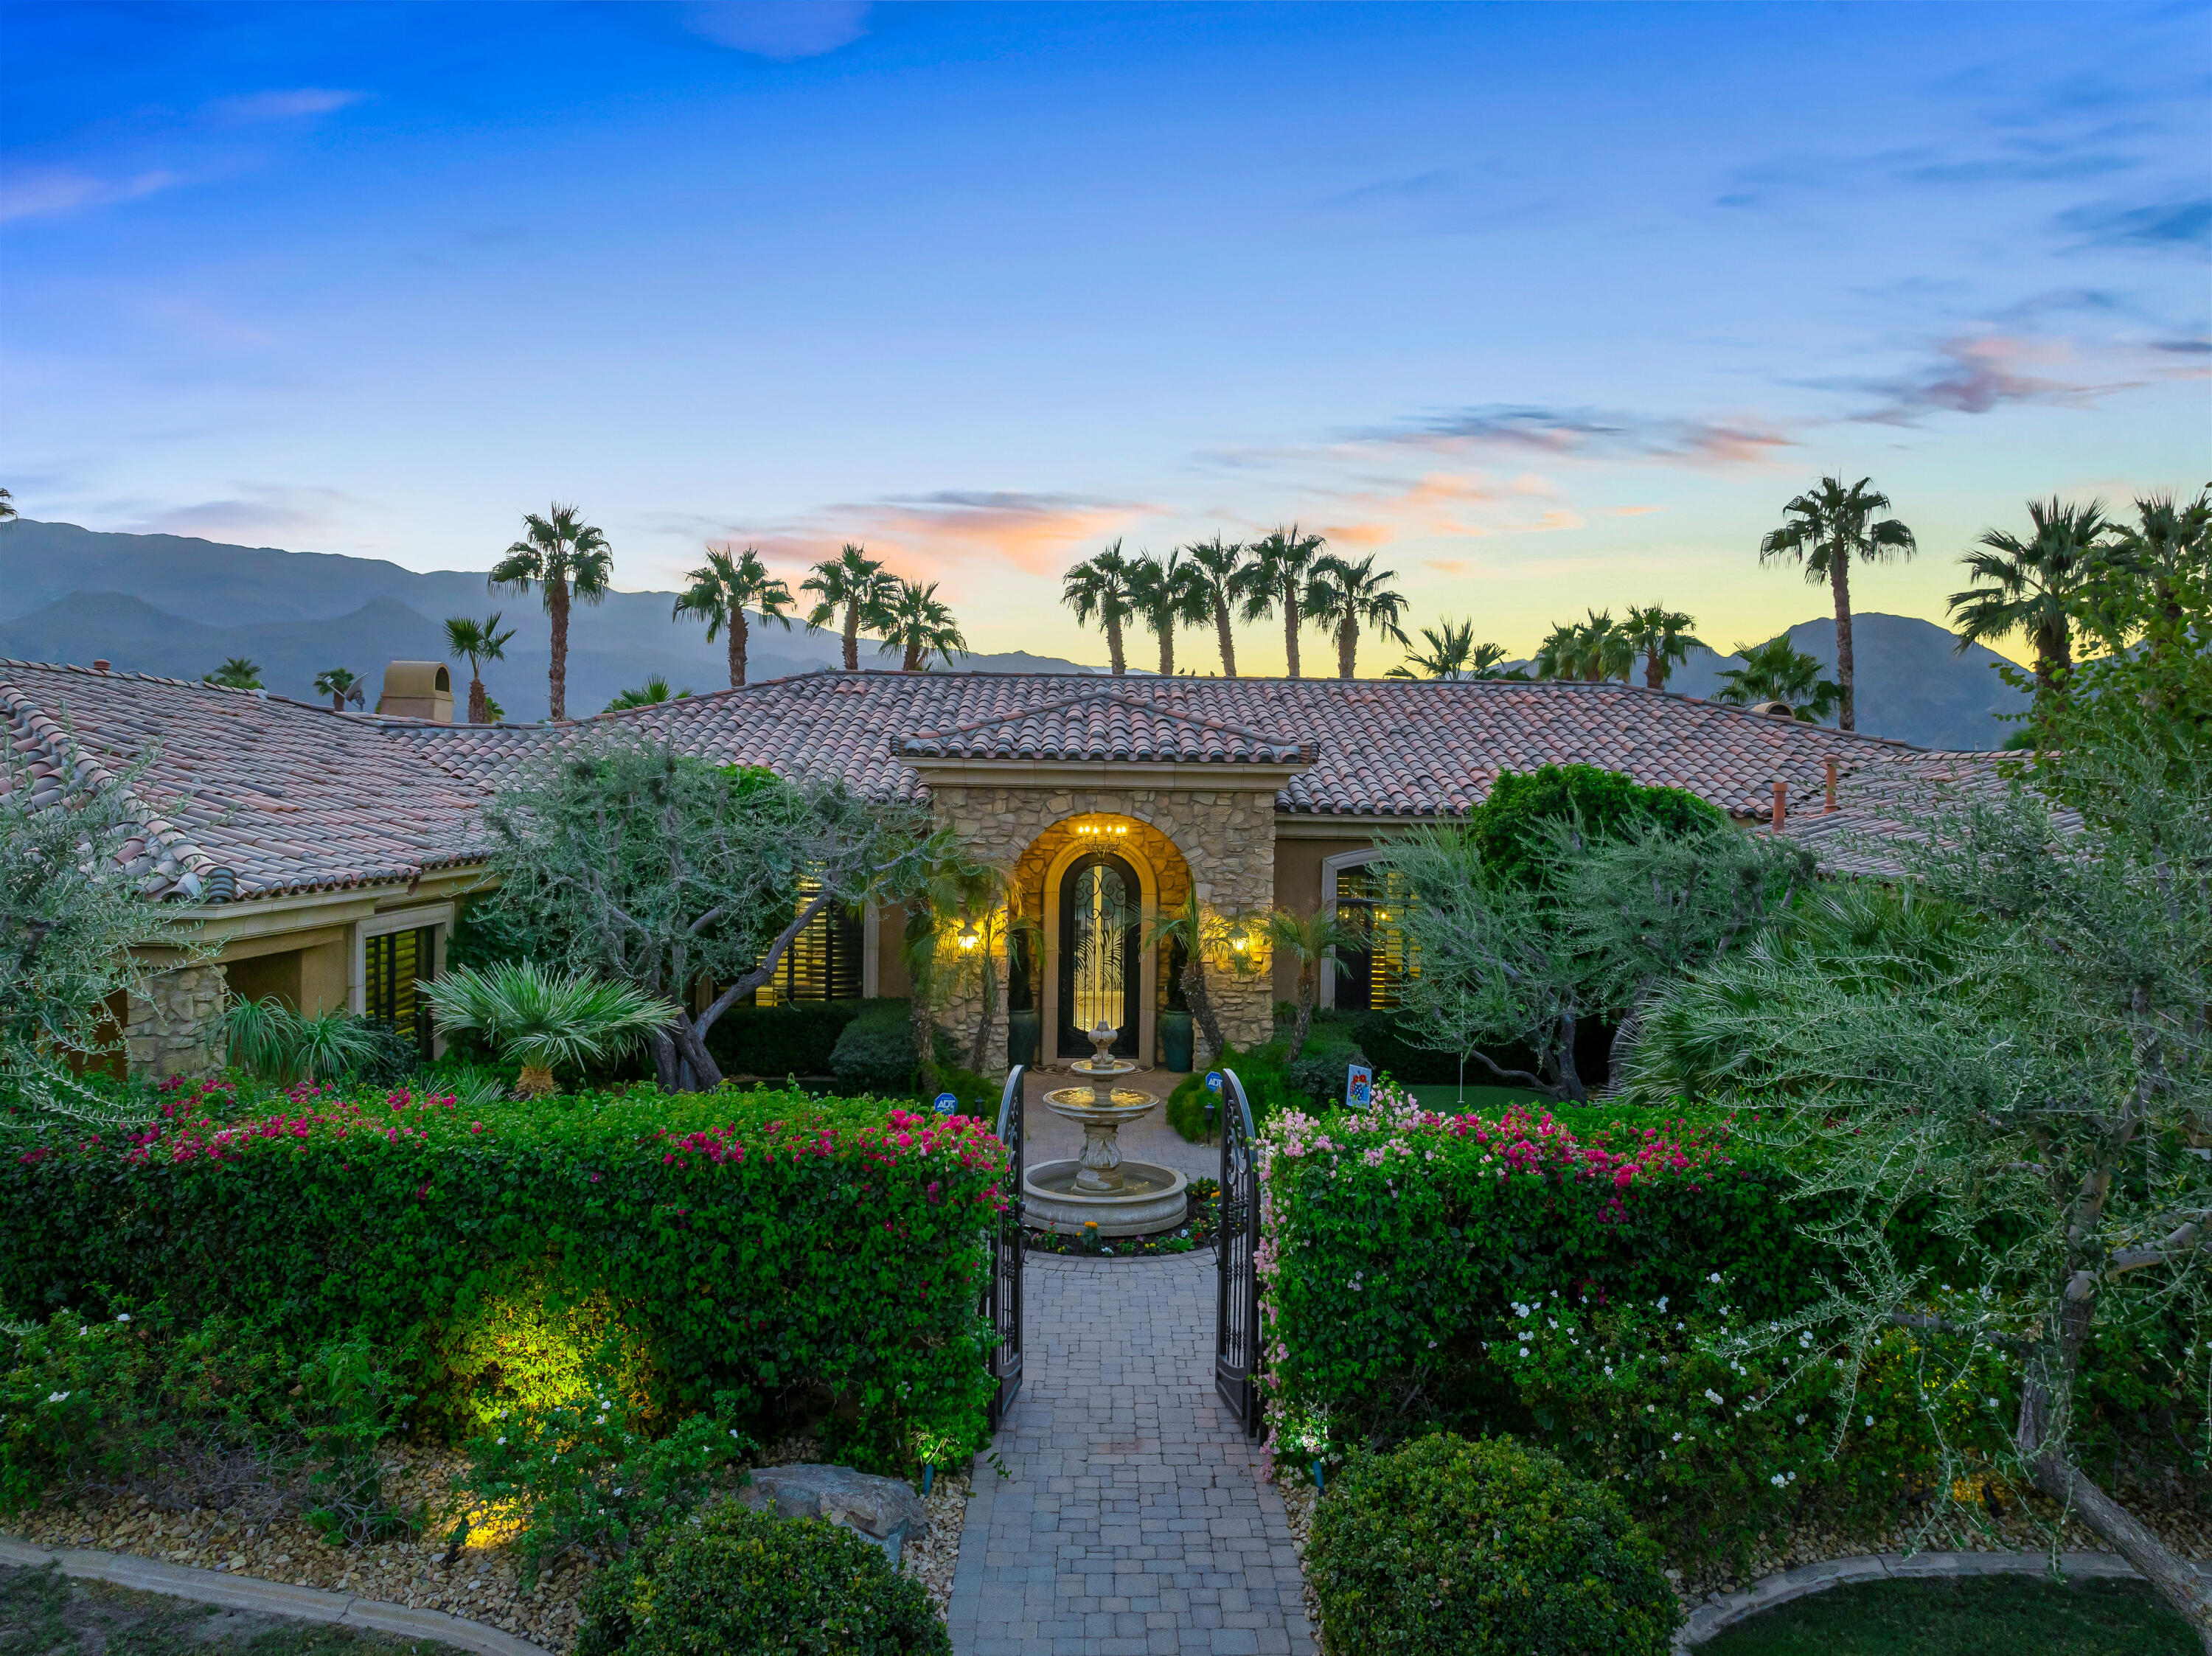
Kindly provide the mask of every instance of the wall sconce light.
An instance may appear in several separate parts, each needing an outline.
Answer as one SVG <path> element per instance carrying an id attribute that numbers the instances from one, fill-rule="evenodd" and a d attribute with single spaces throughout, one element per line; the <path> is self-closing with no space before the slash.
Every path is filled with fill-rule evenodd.
<path id="1" fill-rule="evenodd" d="M 1231 946 L 1234 950 L 1241 954 L 1248 951 L 1249 945 L 1249 939 L 1241 934 L 1231 940 Z"/>
<path id="2" fill-rule="evenodd" d="M 964 950 L 975 949 L 979 945 L 980 937 L 975 925 L 972 921 L 963 923 L 958 936 L 958 947 Z"/>

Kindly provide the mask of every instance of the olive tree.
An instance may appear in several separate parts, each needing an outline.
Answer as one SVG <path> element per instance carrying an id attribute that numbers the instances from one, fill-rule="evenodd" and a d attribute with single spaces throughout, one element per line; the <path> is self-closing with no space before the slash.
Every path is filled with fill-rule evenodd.
<path id="1" fill-rule="evenodd" d="M 910 883 L 915 868 L 943 853 L 920 807 L 872 805 L 836 779 L 780 777 L 763 769 L 712 766 L 642 734 L 611 731 L 567 744 L 542 757 L 485 810 L 493 871 L 499 881 L 491 921 L 565 967 L 628 983 L 674 1005 L 671 1021 L 648 1035 L 662 1085 L 711 1088 L 722 1078 L 705 1038 L 723 1013 L 769 981 L 791 944 L 823 910 L 860 903 L 877 891 Z M 712 996 L 695 1004 L 702 984 L 712 986 Z"/>
<path id="2" fill-rule="evenodd" d="M 155 973 L 204 958 L 210 951 L 193 941 L 189 905 L 155 901 L 120 860 L 126 841 L 145 834 L 145 810 L 132 791 L 143 767 L 114 774 L 71 750 L 62 777 L 34 775 L 27 755 L 0 745 L 0 1129 L 58 1123 L 107 1127 L 130 1117 L 129 1107 L 81 1081 L 82 1067 L 120 1048 L 122 1031 L 108 1009 L 114 997 L 140 991 Z"/>
<path id="3" fill-rule="evenodd" d="M 2180 1382 L 2200 1394 L 2206 1382 L 2212 1204 L 2212 748 L 2202 727 L 2136 694 L 2113 694 L 2069 713 L 2063 741 L 1998 799 L 1957 799 L 1940 811 L 1899 888 L 1844 887 L 1821 895 L 1790 937 L 1765 941 L 1680 986 L 1649 1017 L 1632 1087 L 1658 1101 L 1683 1091 L 1782 1111 L 1802 1188 L 1836 1216 L 1824 1228 L 1841 1264 L 1817 1304 L 1751 1337 L 1861 1371 L 1899 1325 L 1953 1354 L 2001 1356 L 2019 1386 L 2008 1443 L 1994 1469 L 2032 1487 L 2106 1540 L 2190 1619 L 2212 1653 L 2212 1598 L 2152 1530 L 2082 1469 L 2076 1417 L 2087 1354 L 2100 1338 L 2166 1325 Z M 1954 1253 L 1973 1290 L 1948 1292 L 1922 1266 L 1923 1225 Z M 1990 1465 L 1957 1451 L 1936 1495 Z"/>

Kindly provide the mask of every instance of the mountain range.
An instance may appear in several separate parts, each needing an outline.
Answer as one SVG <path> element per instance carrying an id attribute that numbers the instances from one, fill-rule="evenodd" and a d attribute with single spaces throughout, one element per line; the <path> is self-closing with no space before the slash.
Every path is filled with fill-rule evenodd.
<path id="1" fill-rule="evenodd" d="M 83 663 L 106 658 L 118 669 L 195 679 L 234 655 L 254 660 L 271 692 L 311 700 L 315 674 L 341 664 L 362 675 L 372 706 L 386 662 L 445 658 L 443 617 L 500 610 L 516 633 L 506 658 L 486 668 L 487 691 L 513 720 L 544 716 L 549 625 L 535 596 L 490 596 L 481 572 L 415 572 L 386 561 L 222 544 L 192 537 L 93 531 L 72 525 L 20 519 L 0 525 L 0 658 Z M 1996 654 L 1917 618 L 1869 612 L 1855 618 L 1859 729 L 1935 748 L 1995 748 L 2014 729 L 1998 715 L 2020 710 L 2025 698 L 1998 678 Z M 572 616 L 568 687 L 572 713 L 594 713 L 624 688 L 658 673 L 675 687 L 709 691 L 727 683 L 726 650 L 696 622 L 672 621 L 672 592 L 610 592 L 599 606 L 577 605 Z M 750 677 L 763 679 L 838 664 L 837 637 L 754 624 L 750 640 Z M 1671 675 L 1670 690 L 1709 696 L 1738 658 L 1699 648 Z M 1014 652 L 964 657 L 961 670 L 1101 672 L 1103 668 Z M 1790 628 L 1792 645 L 1833 668 L 1834 623 L 1821 616 Z M 878 664 L 872 644 L 863 640 L 863 664 Z"/>

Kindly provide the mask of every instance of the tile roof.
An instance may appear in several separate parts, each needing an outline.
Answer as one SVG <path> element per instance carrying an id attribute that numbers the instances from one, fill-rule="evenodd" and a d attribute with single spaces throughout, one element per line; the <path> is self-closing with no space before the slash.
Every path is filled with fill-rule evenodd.
<path id="1" fill-rule="evenodd" d="M 137 674 L 0 660 L 0 732 L 26 766 L 34 801 L 47 790 L 58 796 L 67 772 L 112 776 L 148 760 L 132 788 L 146 830 L 125 846 L 125 862 L 154 895 L 196 894 L 201 877 L 219 866 L 233 870 L 240 898 L 410 880 L 426 869 L 473 861 L 482 854 L 474 824 L 482 787 L 416 761 L 373 719 L 257 693 Z"/>
<path id="2" fill-rule="evenodd" d="M 2008 792 L 2011 755 L 1928 751 L 1913 754 L 1899 763 L 1848 778 L 1838 787 L 1836 810 L 1826 812 L 1818 803 L 1786 801 L 1784 835 L 1810 846 L 1825 871 L 1893 879 L 1907 872 L 1904 852 L 1909 846 L 1926 843 L 1940 818 L 1980 803 L 1995 804 Z M 2067 837 L 2080 833 L 2083 822 L 2077 810 L 2061 809 L 2051 813 L 2053 831 Z"/>
<path id="3" fill-rule="evenodd" d="M 1103 690 L 1094 676 L 817 672 L 582 720 L 577 730 L 612 724 L 653 731 L 716 760 L 837 774 L 872 798 L 916 798 L 921 789 L 913 764 L 960 758 L 1173 758 L 1186 762 L 1279 762 L 1294 747 L 1311 761 L 1276 794 L 1279 810 L 1322 816 L 1401 817 L 1459 814 L 1481 803 L 1500 769 L 1530 770 L 1549 762 L 1585 762 L 1626 773 L 1641 783 L 1680 786 L 1741 817 L 1768 812 L 1777 778 L 1797 801 L 1820 798 L 1831 756 L 1846 779 L 1936 761 L 1968 768 L 1990 765 L 1990 755 L 1938 755 L 1893 741 L 1790 721 L 1620 683 L 1126 678 Z M 414 725 L 392 731 L 457 772 L 497 784 L 553 736 L 552 726 L 477 728 Z"/>
<path id="4" fill-rule="evenodd" d="M 1304 765 L 1275 794 L 1279 811 L 1346 822 L 1459 814 L 1482 802 L 1500 770 L 1583 761 L 1692 792 L 1741 818 L 1765 818 L 1778 778 L 1790 789 L 1790 833 L 1819 844 L 1825 862 L 1881 872 L 1883 858 L 1852 837 L 1905 834 L 1947 780 L 1994 786 L 1994 755 L 1940 754 L 1621 684 L 1127 678 L 1103 687 L 1095 676 L 820 671 L 557 725 L 447 725 L 343 713 L 280 698 L 147 676 L 0 661 L 0 725 L 40 779 L 57 779 L 72 730 L 93 761 L 116 770 L 153 753 L 139 789 L 149 828 L 133 863 L 161 890 L 219 865 L 235 870 L 241 897 L 409 879 L 422 870 L 481 857 L 476 811 L 485 798 L 553 743 L 607 725 L 648 732 L 715 762 L 763 765 L 786 773 L 834 774 L 874 799 L 915 799 L 924 793 L 916 765 L 1000 759 L 1221 765 Z M 1819 810 L 1829 759 L 1838 763 L 1844 810 L 1824 818 Z"/>

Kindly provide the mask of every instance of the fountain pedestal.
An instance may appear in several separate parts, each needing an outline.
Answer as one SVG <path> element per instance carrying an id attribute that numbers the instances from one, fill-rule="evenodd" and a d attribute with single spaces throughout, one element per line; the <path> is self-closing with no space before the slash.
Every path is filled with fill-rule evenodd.
<path id="1" fill-rule="evenodd" d="M 1187 1178 L 1170 1168 L 1124 1159 L 1117 1139 L 1120 1127 L 1158 1108 L 1159 1101 L 1145 1092 L 1113 1086 L 1115 1080 L 1135 1071 L 1135 1063 L 1106 1056 L 1119 1031 L 1103 1024 L 1090 1034 L 1095 1054 L 1068 1066 L 1089 1083 L 1045 1093 L 1042 1102 L 1053 1113 L 1082 1126 L 1085 1143 L 1077 1160 L 1046 1162 L 1029 1171 L 1023 1183 L 1024 1222 L 1077 1236 L 1093 1222 L 1103 1237 L 1145 1234 L 1179 1226 L 1187 1216 Z"/>

